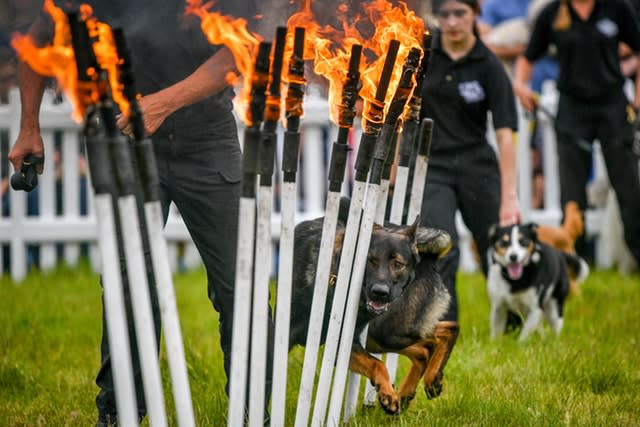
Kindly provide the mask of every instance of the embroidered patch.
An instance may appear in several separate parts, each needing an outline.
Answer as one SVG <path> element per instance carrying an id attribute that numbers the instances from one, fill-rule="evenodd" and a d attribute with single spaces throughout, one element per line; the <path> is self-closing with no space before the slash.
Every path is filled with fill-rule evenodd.
<path id="1" fill-rule="evenodd" d="M 464 98 L 467 103 L 472 103 L 481 101 L 485 99 L 485 93 L 483 88 L 477 80 L 472 81 L 464 82 L 459 84 L 458 88 L 460 95 Z"/>
<path id="2" fill-rule="evenodd" d="M 617 24 L 611 20 L 607 18 L 601 18 L 596 24 L 598 31 L 604 35 L 610 38 L 614 37 L 618 35 L 619 29 Z"/>

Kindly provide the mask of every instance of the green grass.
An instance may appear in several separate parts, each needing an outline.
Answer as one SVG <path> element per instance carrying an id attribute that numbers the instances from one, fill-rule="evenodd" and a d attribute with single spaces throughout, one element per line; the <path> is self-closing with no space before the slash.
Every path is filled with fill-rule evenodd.
<path id="1" fill-rule="evenodd" d="M 640 280 L 638 276 L 626 277 L 611 271 L 599 271 L 592 274 L 582 288 L 582 295 L 567 302 L 564 333 L 558 338 L 551 333 L 535 335 L 526 343 L 518 344 L 513 334 L 494 341 L 488 339 L 488 302 L 483 278 L 479 274 L 461 275 L 459 280 L 461 335 L 446 370 L 444 392 L 438 399 L 427 400 L 421 389 L 408 410 L 398 417 L 388 417 L 377 407 L 360 409 L 350 426 L 629 426 L 640 426 Z M 99 361 L 99 343 L 101 331 L 100 289 L 96 278 L 85 263 L 76 269 L 60 268 L 49 274 L 32 273 L 22 284 L 14 284 L 4 275 L 0 287 L 0 426 L 88 426 L 95 422 L 94 398 L 97 391 L 94 380 Z M 197 423 L 202 426 L 225 426 L 226 409 L 225 380 L 218 341 L 217 316 L 207 298 L 204 271 L 175 276 L 175 282 Z M 290 356 L 289 390 L 287 416 L 290 421 L 295 413 L 296 393 L 303 354 L 302 349 L 295 349 Z M 162 354 L 162 367 L 167 397 L 171 395 L 166 357 Z M 407 370 L 406 360 L 401 360 L 401 375 Z M 171 425 L 175 425 L 175 416 L 170 409 Z"/>

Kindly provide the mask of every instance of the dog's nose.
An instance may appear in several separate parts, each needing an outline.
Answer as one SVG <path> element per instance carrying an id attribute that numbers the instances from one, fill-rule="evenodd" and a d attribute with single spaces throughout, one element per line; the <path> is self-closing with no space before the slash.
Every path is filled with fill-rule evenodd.
<path id="1" fill-rule="evenodd" d="M 389 293 L 389 288 L 387 285 L 381 284 L 374 284 L 371 288 L 371 292 L 372 296 L 376 298 L 381 300 L 388 297 Z"/>
<path id="2" fill-rule="evenodd" d="M 509 255 L 509 260 L 512 262 L 516 262 L 517 260 L 517 255 L 512 253 L 512 254 Z"/>

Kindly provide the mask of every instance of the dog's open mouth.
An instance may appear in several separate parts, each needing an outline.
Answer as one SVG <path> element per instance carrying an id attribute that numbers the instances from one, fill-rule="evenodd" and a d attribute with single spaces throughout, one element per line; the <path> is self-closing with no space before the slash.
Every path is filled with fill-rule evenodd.
<path id="1" fill-rule="evenodd" d="M 389 303 L 388 302 L 382 303 L 384 302 L 372 301 L 368 301 L 367 304 L 367 310 L 371 313 L 377 315 L 387 311 L 389 307 Z"/>
<path id="2" fill-rule="evenodd" d="M 523 271 L 523 264 L 518 262 L 510 263 L 507 267 L 507 272 L 510 279 L 515 280 L 519 279 L 522 275 Z"/>

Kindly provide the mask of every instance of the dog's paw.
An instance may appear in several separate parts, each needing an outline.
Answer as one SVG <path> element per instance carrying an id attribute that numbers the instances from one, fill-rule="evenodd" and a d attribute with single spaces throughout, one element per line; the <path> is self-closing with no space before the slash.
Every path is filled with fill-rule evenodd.
<path id="1" fill-rule="evenodd" d="M 412 393 L 414 394 L 404 396 L 400 396 L 400 411 L 403 411 L 407 409 L 414 398 L 416 393 Z"/>
<path id="2" fill-rule="evenodd" d="M 391 390 L 390 392 L 385 392 L 379 391 L 378 395 L 378 399 L 382 408 L 387 414 L 394 415 L 398 414 L 400 411 L 400 402 L 395 391 Z"/>
<path id="3" fill-rule="evenodd" d="M 442 392 L 443 387 L 442 382 L 442 378 L 437 376 L 431 384 L 425 384 L 425 392 L 428 399 L 433 399 L 439 396 Z"/>

